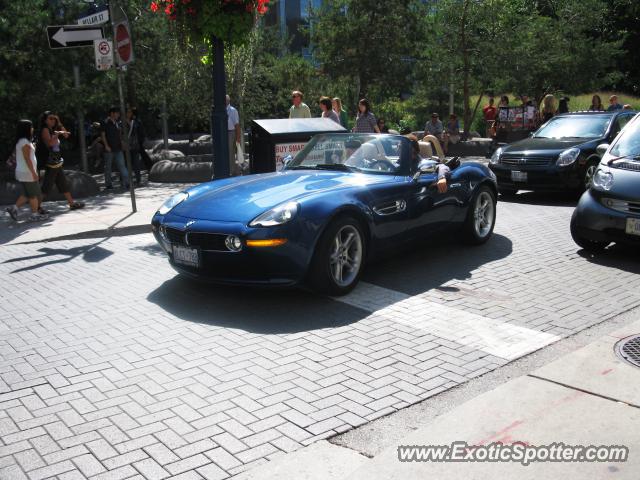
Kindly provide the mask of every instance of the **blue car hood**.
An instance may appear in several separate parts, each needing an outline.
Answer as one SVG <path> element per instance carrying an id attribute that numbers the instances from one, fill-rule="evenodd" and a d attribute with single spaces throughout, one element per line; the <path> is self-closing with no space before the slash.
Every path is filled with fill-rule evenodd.
<path id="1" fill-rule="evenodd" d="M 172 214 L 195 219 L 248 223 L 262 213 L 278 205 L 294 200 L 300 200 L 310 195 L 326 193 L 334 190 L 350 188 L 362 188 L 375 183 L 392 182 L 397 178 L 390 175 L 363 174 L 344 172 L 301 170 L 299 171 L 288 171 L 238 177 L 226 180 L 210 182 L 194 188 L 190 193 L 190 197 L 172 210 Z"/>

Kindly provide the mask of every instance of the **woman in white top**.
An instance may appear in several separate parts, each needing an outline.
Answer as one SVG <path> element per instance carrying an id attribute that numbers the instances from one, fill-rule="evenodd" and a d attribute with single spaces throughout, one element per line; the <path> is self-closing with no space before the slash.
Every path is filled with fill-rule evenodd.
<path id="1" fill-rule="evenodd" d="M 46 219 L 46 215 L 39 214 L 38 210 L 41 194 L 35 154 L 35 148 L 31 140 L 33 136 L 33 126 L 31 121 L 27 120 L 19 120 L 17 127 L 15 152 L 16 162 L 15 179 L 21 183 L 24 190 L 24 194 L 20 195 L 15 204 L 6 210 L 14 221 L 18 219 L 19 208 L 28 201 L 30 205 L 32 214 L 29 220 L 36 221 L 40 221 Z"/>

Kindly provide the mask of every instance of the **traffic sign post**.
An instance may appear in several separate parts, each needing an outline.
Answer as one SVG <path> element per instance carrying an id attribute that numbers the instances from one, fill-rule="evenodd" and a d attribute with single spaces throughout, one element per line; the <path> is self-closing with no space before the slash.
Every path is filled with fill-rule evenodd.
<path id="1" fill-rule="evenodd" d="M 92 26 L 65 25 L 61 26 L 47 26 L 47 33 L 50 49 L 56 49 L 82 47 L 93 46 L 93 40 L 104 38 L 104 33 L 102 27 Z"/>
<path id="2" fill-rule="evenodd" d="M 95 61 L 96 69 L 100 71 L 105 71 L 110 69 L 113 65 L 113 45 L 111 41 L 104 39 L 94 40 Z"/>
<path id="3" fill-rule="evenodd" d="M 127 20 L 122 20 L 114 24 L 114 41 L 116 49 L 116 58 L 118 66 L 128 65 L 130 63 L 134 60 L 130 28 Z"/>
<path id="4" fill-rule="evenodd" d="M 114 39 L 115 51 L 117 61 L 117 81 L 120 105 L 121 118 L 123 127 L 123 133 L 122 137 L 126 164 L 129 174 L 130 194 L 132 210 L 133 213 L 137 212 L 131 157 L 129 146 L 129 141 L 128 130 L 126 127 L 126 115 L 123 84 L 123 77 L 125 65 L 133 61 L 133 56 L 131 44 L 131 39 L 128 22 L 126 18 L 117 22 L 115 20 L 114 13 L 116 0 L 110 0 L 108 5 Z M 126 63 L 120 63 L 121 60 L 126 60 Z"/>
<path id="5" fill-rule="evenodd" d="M 105 23 L 109 21 L 109 13 L 108 6 L 104 5 L 95 11 L 89 11 L 82 17 L 77 20 L 78 25 L 97 25 Z"/>

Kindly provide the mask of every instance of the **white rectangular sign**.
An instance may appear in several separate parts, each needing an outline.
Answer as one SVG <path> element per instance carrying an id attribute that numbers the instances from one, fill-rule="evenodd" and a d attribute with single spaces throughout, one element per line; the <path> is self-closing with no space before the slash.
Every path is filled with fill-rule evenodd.
<path id="1" fill-rule="evenodd" d="M 276 170 L 278 171 L 282 170 L 284 157 L 290 155 L 293 157 L 301 150 L 305 147 L 307 142 L 297 142 L 293 143 L 281 143 L 275 145 Z"/>
<path id="2" fill-rule="evenodd" d="M 78 25 L 96 25 L 106 23 L 109 19 L 109 13 L 108 9 L 104 9 L 104 10 L 93 13 L 84 17 L 78 18 L 77 21 Z"/>
<path id="3" fill-rule="evenodd" d="M 102 71 L 109 70 L 113 65 L 113 45 L 111 41 L 104 39 L 100 39 L 98 40 L 94 40 L 94 44 L 95 60 L 96 69 Z"/>

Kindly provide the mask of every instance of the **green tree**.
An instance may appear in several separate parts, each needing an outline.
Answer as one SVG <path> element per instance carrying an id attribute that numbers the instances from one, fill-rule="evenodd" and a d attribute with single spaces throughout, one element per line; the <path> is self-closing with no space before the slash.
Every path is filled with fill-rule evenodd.
<path id="1" fill-rule="evenodd" d="M 376 0 L 327 0 L 317 9 L 312 11 L 310 22 L 310 34 L 314 57 L 319 63 L 322 70 L 333 79 L 346 78 L 354 85 L 357 97 L 369 96 L 374 91 L 381 95 L 392 95 L 397 97 L 411 87 L 411 74 L 418 49 L 418 42 L 422 35 L 419 20 L 424 12 L 423 2 L 416 0 L 390 0 L 383 2 Z"/>

